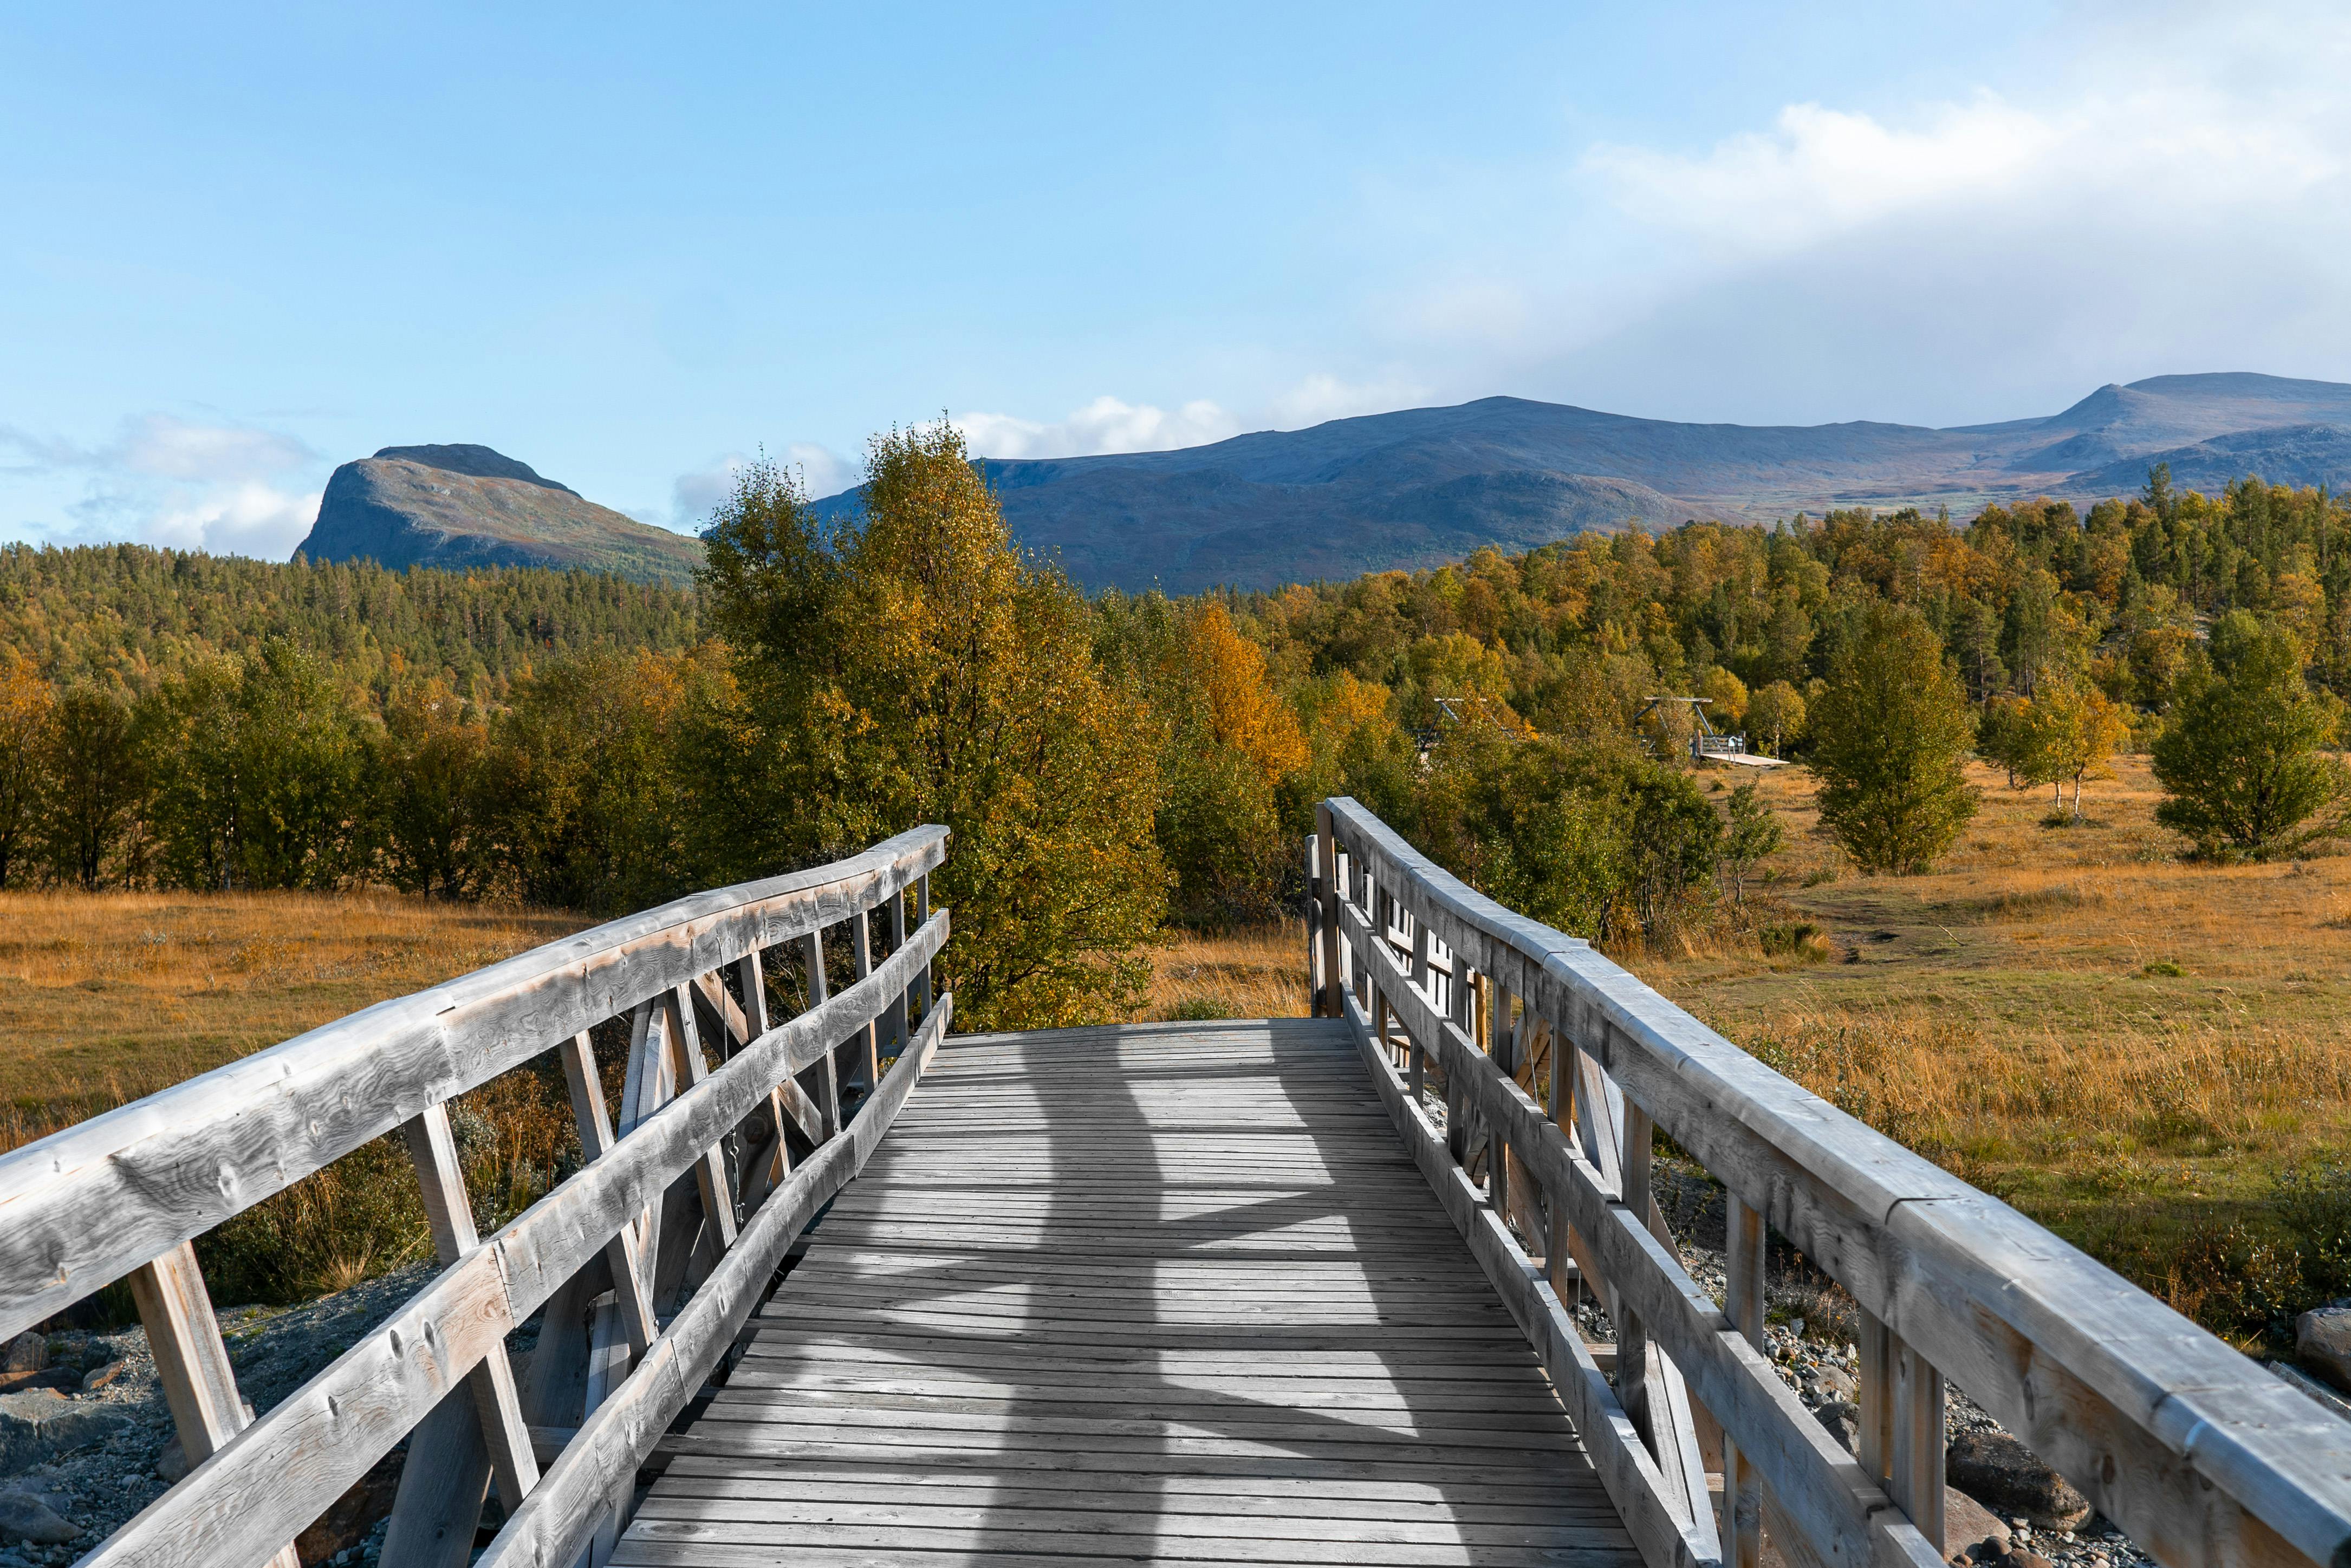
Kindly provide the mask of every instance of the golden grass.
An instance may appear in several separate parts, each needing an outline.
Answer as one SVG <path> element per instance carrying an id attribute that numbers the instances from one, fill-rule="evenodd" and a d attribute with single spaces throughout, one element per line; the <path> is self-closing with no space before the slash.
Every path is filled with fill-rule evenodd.
<path id="1" fill-rule="evenodd" d="M 1287 920 L 1276 925 L 1249 929 L 1220 937 L 1171 931 L 1153 955 L 1154 967 L 1150 988 L 1139 1019 L 1304 1017 L 1309 1015 L 1309 986 L 1303 923 Z"/>
<path id="2" fill-rule="evenodd" d="M 439 982 L 583 928 L 590 920 L 559 913 L 455 906 L 393 894 L 47 893 L 0 893 L 0 1029 L 8 1043 L 0 1053 L 0 1151 L 13 1147 L 379 1001 Z"/>
<path id="3" fill-rule="evenodd" d="M 2117 758 L 2117 777 L 2085 789 L 2085 825 L 2049 827 L 2046 794 L 2009 789 L 1996 769 L 1976 768 L 1984 806 L 1952 853 L 1928 875 L 1861 878 L 1815 831 L 1812 778 L 1799 768 L 1775 772 L 1761 787 L 1790 831 L 1761 896 L 1774 916 L 1818 925 L 1833 949 L 1824 963 L 1767 957 L 1752 942 L 1716 940 L 1626 960 L 1644 978 L 1793 1077 L 1976 1184 L 1985 1186 L 2219 1327 L 2276 1310 L 2210 1276 L 2223 1254 L 2293 1243 L 2278 1228 L 2280 1183 L 2343 1158 L 2351 1125 L 2351 858 L 2334 856 L 2285 864 L 2217 866 L 2179 859 L 2179 841 L 2152 820 L 2160 793 L 2141 758 Z"/>

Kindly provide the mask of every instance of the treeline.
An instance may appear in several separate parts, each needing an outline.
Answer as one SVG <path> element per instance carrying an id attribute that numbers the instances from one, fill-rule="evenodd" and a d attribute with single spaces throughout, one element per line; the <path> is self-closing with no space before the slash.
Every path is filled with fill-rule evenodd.
<path id="1" fill-rule="evenodd" d="M 1085 596 L 1020 553 L 952 432 L 877 437 L 862 518 L 829 524 L 781 472 L 754 468 L 708 528 L 709 567 L 691 595 L 575 574 L 280 567 L 134 549 L 0 553 L 0 882 L 213 887 L 390 885 L 452 898 L 504 898 L 611 911 L 830 857 L 925 820 L 956 831 L 939 894 L 956 909 L 955 983 L 971 1022 L 1042 1024 L 1117 1012 L 1143 980 L 1138 947 L 1166 918 L 1215 928 L 1294 908 L 1313 801 L 1352 793 L 1495 897 L 1568 929 L 1625 944 L 1745 910 L 1748 873 L 1778 841 L 1750 791 L 1708 789 L 1683 765 L 1691 708 L 1652 697 L 1705 695 L 1715 725 L 1820 770 L 1824 819 L 1865 869 L 1901 871 L 1931 862 L 1974 806 L 1960 764 L 1978 747 L 2027 780 L 2075 786 L 2120 744 L 2149 745 L 2174 799 L 2164 818 L 2208 852 L 2270 852 L 2328 826 L 2342 774 L 2314 750 L 2333 738 L 2351 664 L 2351 517 L 2323 494 L 2241 483 L 2218 497 L 2175 494 L 2159 468 L 2142 496 L 2079 513 L 2058 502 L 1988 509 L 1971 521 L 1854 511 L 1770 528 L 1695 522 L 1663 535 L 1587 535 L 1512 558 L 1486 550 L 1459 566 L 1251 594 Z"/>
<path id="2" fill-rule="evenodd" d="M 529 569 L 392 571 L 370 562 L 270 562 L 124 544 L 66 549 L 0 544 L 0 655 L 18 653 L 55 684 L 88 683 L 142 694 L 181 666 L 223 653 L 244 654 L 278 639 L 331 666 L 337 679 L 381 700 L 407 686 L 437 680 L 478 703 L 501 702 L 513 677 L 554 660 L 595 650 L 674 649 L 694 645 L 702 634 L 696 592 L 632 582 L 601 573 Z"/>

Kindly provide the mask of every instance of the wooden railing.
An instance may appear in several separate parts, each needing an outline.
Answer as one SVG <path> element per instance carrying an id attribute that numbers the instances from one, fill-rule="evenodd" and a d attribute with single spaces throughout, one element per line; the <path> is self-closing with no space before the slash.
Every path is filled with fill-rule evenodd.
<path id="1" fill-rule="evenodd" d="M 797 1235 L 871 1155 L 948 1027 L 952 998 L 931 994 L 931 965 L 947 933 L 946 911 L 929 909 L 928 873 L 943 861 L 947 831 L 930 826 L 818 870 L 690 896 L 359 1013 L 0 1157 L 0 1340 L 49 1317 L 113 1281 L 128 1278 L 192 1470 L 85 1559 L 85 1564 L 296 1565 L 291 1542 L 404 1438 L 409 1444 L 384 1546 L 387 1565 L 465 1564 L 493 1479 L 507 1518 L 482 1562 L 564 1568 L 601 1563 L 631 1508 L 640 1467 L 731 1347 Z M 191 1242 L 214 1226 L 395 1128 L 405 1135 L 443 1270 L 417 1296 L 256 1422 L 241 1399 Z M 578 1123 L 584 1166 L 491 1238 L 477 1236 L 445 1102 L 550 1052 L 559 1057 Z M 589 1030 L 625 1018 L 630 1050 L 617 1128 L 607 1106 Z M 804 1009 L 786 1022 L 772 1019 L 765 955 L 797 969 Z M 827 935 L 846 938 L 853 982 L 828 995 Z M 506 1336 L 538 1314 L 539 1336 L 518 1377 Z"/>
<path id="2" fill-rule="evenodd" d="M 2351 1428 L 2184 1318 L 2020 1215 L 1773 1072 L 1580 941 L 1512 914 L 1433 865 L 1353 800 L 1325 801 L 1307 850 L 1313 893 L 1310 941 L 1319 1012 L 1347 1018 L 1405 1142 L 1550 1372 L 1649 1568 L 1757 1563 L 1760 1528 L 1794 1568 L 1939 1564 L 1943 1558 L 1944 1380 L 1947 1376 L 2170 1568 L 2315 1563 L 2351 1568 Z M 1766 1223 L 1852 1294 L 1861 1312 L 1859 1454 L 1848 1453 L 1783 1384 L 1763 1354 Z M 1727 1301 L 1719 1306 L 1687 1272 L 1651 1191 L 1651 1148 L 1660 1130 L 1728 1189 Z M 1569 1308 L 1579 1290 L 1597 1297 L 1615 1329 L 1613 1385 Z M 1441 1082 L 1444 1128 L 1427 1101 Z"/>

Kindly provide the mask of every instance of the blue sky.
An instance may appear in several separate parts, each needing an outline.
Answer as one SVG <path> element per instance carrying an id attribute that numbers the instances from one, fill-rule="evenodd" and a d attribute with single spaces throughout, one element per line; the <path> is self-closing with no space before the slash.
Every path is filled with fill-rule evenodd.
<path id="1" fill-rule="evenodd" d="M 2351 380 L 2351 22 L 2331 6 L 1425 5 L 717 7 L 267 7 L 0 8 L 0 539 L 133 538 L 282 558 L 303 533 L 331 467 L 390 444 L 481 441 L 645 520 L 692 528 L 747 453 L 799 461 L 820 492 L 848 483 L 868 432 L 948 413 L 985 453 L 1025 456 L 1174 445 L 1343 415 L 1504 392 L 1664 417 L 1781 423 L 1863 418 L 1947 424 L 2053 412 L 2105 381 L 2222 368 Z"/>

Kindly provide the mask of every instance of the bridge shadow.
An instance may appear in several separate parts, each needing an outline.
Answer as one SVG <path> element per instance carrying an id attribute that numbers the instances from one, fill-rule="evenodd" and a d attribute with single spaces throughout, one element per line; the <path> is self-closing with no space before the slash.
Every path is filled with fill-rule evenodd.
<path id="1" fill-rule="evenodd" d="M 861 1184 L 901 1195 L 916 1228 L 887 1273 L 887 1312 L 926 1400 L 910 1400 L 904 1420 L 939 1423 L 935 1448 L 916 1439 L 925 1478 L 907 1546 L 978 1564 L 1019 1557 L 1612 1565 L 1635 1559 L 1531 1353 L 1407 1156 L 1340 1025 L 1280 1020 L 1216 1026 L 1140 1026 L 957 1040 Z"/>

